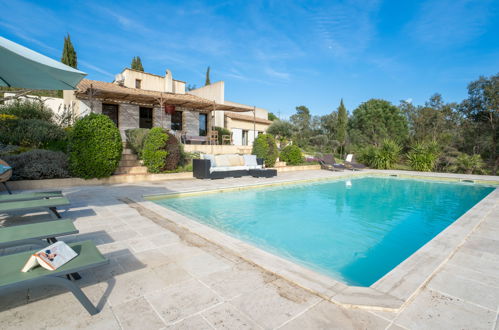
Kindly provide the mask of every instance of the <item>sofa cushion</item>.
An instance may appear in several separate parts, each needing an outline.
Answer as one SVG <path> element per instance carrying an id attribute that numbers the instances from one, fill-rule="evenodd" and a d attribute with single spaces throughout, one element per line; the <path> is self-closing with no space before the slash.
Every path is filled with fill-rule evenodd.
<path id="1" fill-rule="evenodd" d="M 250 169 L 261 169 L 264 167 L 261 165 L 250 165 L 252 166 L 247 166 L 249 170 Z"/>
<path id="2" fill-rule="evenodd" d="M 201 157 L 201 159 L 208 160 L 210 160 L 210 167 L 214 167 L 216 166 L 215 157 L 214 155 L 210 154 L 202 154 Z"/>
<path id="3" fill-rule="evenodd" d="M 244 161 L 244 165 L 251 166 L 257 166 L 257 160 L 256 155 L 243 155 Z"/>
<path id="4" fill-rule="evenodd" d="M 210 173 L 215 172 L 224 172 L 228 171 L 245 170 L 249 170 L 249 167 L 247 166 L 218 166 L 216 167 L 211 167 L 210 169 Z"/>
<path id="5" fill-rule="evenodd" d="M 213 158 L 215 158 L 215 162 L 217 166 L 223 166 L 221 167 L 227 166 L 231 166 L 228 156 L 229 155 L 217 155 Z"/>
<path id="6" fill-rule="evenodd" d="M 238 155 L 228 155 L 229 162 L 231 166 L 243 166 L 245 165 L 243 156 Z"/>

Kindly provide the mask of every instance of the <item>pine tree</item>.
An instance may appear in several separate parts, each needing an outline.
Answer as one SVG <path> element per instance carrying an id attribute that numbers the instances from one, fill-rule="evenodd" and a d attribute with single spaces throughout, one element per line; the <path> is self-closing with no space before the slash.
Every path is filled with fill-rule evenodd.
<path id="1" fill-rule="evenodd" d="M 208 66 L 206 73 L 206 77 L 205 86 L 209 85 L 211 84 L 210 77 L 210 66 Z"/>
<path id="2" fill-rule="evenodd" d="M 67 65 L 76 69 L 77 67 L 77 55 L 72 44 L 69 33 L 68 33 L 67 37 L 64 37 L 64 45 L 61 60 L 61 62 Z"/>
<path id="3" fill-rule="evenodd" d="M 340 142 L 341 146 L 341 152 L 343 152 L 345 143 L 346 141 L 347 130 L 348 118 L 347 111 L 343 103 L 343 102 L 342 98 L 341 101 L 337 111 L 338 111 L 337 132 L 337 137 L 336 139 Z"/>
<path id="4" fill-rule="evenodd" d="M 131 69 L 144 72 L 144 69 L 142 65 L 141 60 L 139 56 L 135 56 L 137 57 L 133 57 L 131 64 Z"/>

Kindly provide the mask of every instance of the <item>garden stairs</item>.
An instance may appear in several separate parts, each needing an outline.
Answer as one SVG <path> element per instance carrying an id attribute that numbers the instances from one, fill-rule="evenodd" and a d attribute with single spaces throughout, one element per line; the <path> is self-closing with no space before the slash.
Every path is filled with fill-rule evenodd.
<path id="1" fill-rule="evenodd" d="M 124 147 L 119 165 L 117 169 L 114 174 L 117 175 L 142 175 L 147 174 L 147 167 L 143 166 L 142 165 L 137 156 L 131 149 Z"/>

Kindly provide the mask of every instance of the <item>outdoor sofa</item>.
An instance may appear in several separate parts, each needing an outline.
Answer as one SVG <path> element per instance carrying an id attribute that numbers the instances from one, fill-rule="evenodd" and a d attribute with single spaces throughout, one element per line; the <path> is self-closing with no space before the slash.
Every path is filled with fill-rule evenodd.
<path id="1" fill-rule="evenodd" d="M 258 158 L 254 155 L 245 155 L 229 154 L 219 155 L 203 154 L 201 159 L 193 159 L 193 171 L 194 177 L 201 179 L 220 179 L 230 177 L 240 177 L 249 175 L 255 177 L 272 177 L 277 175 L 277 170 L 273 169 L 267 169 L 263 168 L 263 159 Z"/>

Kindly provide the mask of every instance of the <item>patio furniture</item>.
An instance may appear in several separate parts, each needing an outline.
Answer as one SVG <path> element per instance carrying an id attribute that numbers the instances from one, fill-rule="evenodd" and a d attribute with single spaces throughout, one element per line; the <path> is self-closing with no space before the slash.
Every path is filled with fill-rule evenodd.
<path id="1" fill-rule="evenodd" d="M 216 130 L 211 130 L 210 132 L 209 139 L 210 145 L 218 145 L 218 131 Z"/>
<path id="2" fill-rule="evenodd" d="M 94 315 L 99 312 L 78 286 L 68 279 L 64 277 L 73 273 L 83 271 L 110 263 L 99 251 L 92 241 L 84 241 L 70 244 L 68 245 L 78 254 L 75 258 L 54 271 L 49 271 L 42 267 L 38 267 L 24 273 L 20 271 L 30 256 L 39 250 L 34 250 L 0 257 L 0 288 L 0 294 L 13 290 L 18 290 L 24 288 L 30 288 L 44 286 L 62 286 L 72 292 L 75 297 L 88 312 L 89 314 Z M 71 317 L 71 315 L 66 316 Z"/>
<path id="3" fill-rule="evenodd" d="M 0 195 L 0 203 L 5 202 L 23 201 L 50 198 L 63 197 L 62 192 L 60 191 L 49 191 L 45 192 L 37 192 L 19 193 L 7 195 Z"/>
<path id="4" fill-rule="evenodd" d="M 11 194 L 12 193 L 8 186 L 6 182 L 9 180 L 12 175 L 12 169 L 7 162 L 4 161 L 0 159 L 0 181 L 3 185 L 9 194 Z"/>
<path id="5" fill-rule="evenodd" d="M 360 170 L 366 168 L 365 164 L 357 163 L 353 160 L 353 154 L 348 154 L 346 157 L 345 161 L 345 165 L 352 170 Z"/>
<path id="6" fill-rule="evenodd" d="M 34 245 L 42 248 L 57 241 L 56 237 L 64 236 L 78 233 L 79 232 L 75 227 L 73 223 L 73 219 L 63 219 L 59 220 L 54 220 L 30 224 L 6 227 L 0 228 L 0 249 L 13 246 L 30 245 Z M 47 240 L 46 242 L 42 240 Z"/>
<path id="7" fill-rule="evenodd" d="M 229 135 L 222 135 L 222 145 L 231 145 L 233 144 L 232 137 L 232 133 Z"/>
<path id="8" fill-rule="evenodd" d="M 186 135 L 185 138 L 186 143 L 193 144 L 202 144 L 208 142 L 208 138 L 205 136 L 190 136 Z"/>
<path id="9" fill-rule="evenodd" d="M 260 177 L 267 178 L 273 177 L 277 175 L 277 169 L 250 169 L 249 171 L 249 175 L 253 177 L 262 178 Z"/>
<path id="10" fill-rule="evenodd" d="M 260 176 L 264 176 L 263 172 L 265 172 L 266 177 L 276 176 L 276 170 L 263 169 L 263 159 L 258 158 L 254 155 L 242 155 L 230 154 L 218 155 L 202 154 L 203 159 L 193 159 L 193 171 L 194 177 L 201 179 L 218 179 L 230 177 L 240 177 L 250 175 L 250 170 L 261 170 Z"/>
<path id="11" fill-rule="evenodd" d="M 65 206 L 70 204 L 69 200 L 65 197 L 58 197 L 56 198 L 42 199 L 36 200 L 22 201 L 6 202 L 0 203 L 0 213 L 10 212 L 15 211 L 35 211 L 41 209 L 50 209 L 57 218 L 61 218 L 61 217 L 56 208 L 60 206 Z"/>
<path id="12" fill-rule="evenodd" d="M 331 154 L 326 154 L 322 159 L 318 159 L 322 169 L 334 171 L 342 171 L 348 168 L 344 164 L 338 163 L 337 163 L 333 155 Z"/>

